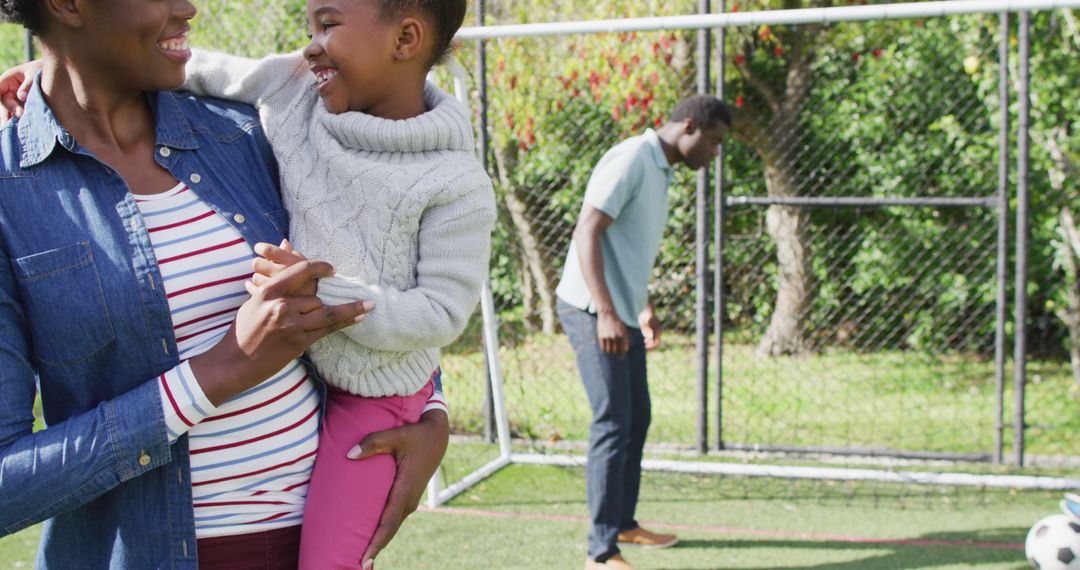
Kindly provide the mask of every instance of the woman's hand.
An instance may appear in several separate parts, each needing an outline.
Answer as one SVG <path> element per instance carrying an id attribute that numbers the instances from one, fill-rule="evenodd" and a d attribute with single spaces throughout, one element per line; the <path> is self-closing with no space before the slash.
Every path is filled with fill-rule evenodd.
<path id="1" fill-rule="evenodd" d="M 439 466 L 447 448 L 449 435 L 449 424 L 447 414 L 441 410 L 430 410 L 422 415 L 418 423 L 369 434 L 349 452 L 348 457 L 354 460 L 361 460 L 379 454 L 394 454 L 397 466 L 397 472 L 378 526 L 366 551 L 361 559 L 363 570 L 371 570 L 375 559 L 396 534 L 404 520 L 417 509 L 427 484 Z"/>
<path id="2" fill-rule="evenodd" d="M 357 323 L 369 309 L 360 301 L 334 306 L 324 306 L 317 297 L 300 293 L 318 279 L 333 274 L 333 268 L 327 262 L 306 260 L 293 264 L 258 286 L 249 281 L 245 284 L 251 296 L 239 309 L 236 318 L 226 335 L 210 351 L 190 359 L 190 366 L 208 399 L 216 405 L 268 378 L 304 352 L 315 340 Z"/>
<path id="3" fill-rule="evenodd" d="M 43 64 L 41 60 L 35 60 L 9 69 L 0 75 L 0 118 L 0 122 L 5 122 L 11 118 L 21 116 L 28 93 L 33 81 Z"/>

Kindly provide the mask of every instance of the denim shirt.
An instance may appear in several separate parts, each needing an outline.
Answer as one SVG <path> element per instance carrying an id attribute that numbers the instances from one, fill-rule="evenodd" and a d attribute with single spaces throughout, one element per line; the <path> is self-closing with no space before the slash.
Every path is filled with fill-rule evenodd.
<path id="1" fill-rule="evenodd" d="M 47 519 L 37 560 L 37 568 L 197 568 L 187 437 L 169 447 L 158 391 L 158 376 L 179 363 L 166 295 L 149 238 L 131 194 L 119 173 L 81 148 L 48 107 L 36 84 L 26 103 L 25 113 L 0 132 L 0 537 Z M 276 166 L 253 109 L 247 106 L 169 92 L 147 94 L 156 122 L 155 161 L 178 180 L 186 183 L 249 242 L 279 243 L 289 224 L 278 194 Z M 34 397 L 39 388 L 47 429 L 32 434 Z"/>

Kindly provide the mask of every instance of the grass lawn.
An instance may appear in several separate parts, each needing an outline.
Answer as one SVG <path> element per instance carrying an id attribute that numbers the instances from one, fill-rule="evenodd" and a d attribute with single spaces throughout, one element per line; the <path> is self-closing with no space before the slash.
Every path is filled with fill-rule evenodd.
<path id="1" fill-rule="evenodd" d="M 802 481 L 646 473 L 638 518 L 681 535 L 681 545 L 665 551 L 627 551 L 628 558 L 642 569 L 788 568 L 842 569 L 1026 569 L 1020 546 L 1031 523 L 1056 511 L 1057 493 L 840 482 Z M 749 345 L 725 345 L 725 432 L 728 441 L 797 445 L 883 446 L 898 449 L 967 452 L 989 452 L 993 439 L 993 364 L 953 355 L 827 353 L 806 357 L 759 361 Z M 582 469 L 515 465 L 503 470 L 440 509 L 416 513 L 380 560 L 380 567 L 417 569 L 570 568 L 583 564 L 588 526 Z M 570 350 L 562 336 L 522 335 L 501 351 L 508 406 L 519 448 L 541 447 L 564 440 L 585 440 L 589 414 Z M 696 405 L 692 338 L 670 334 L 649 358 L 654 412 L 650 442 L 688 445 L 695 441 Z M 1029 364 L 1028 454 L 1077 456 L 1080 446 L 1080 395 L 1063 364 L 1036 362 Z M 467 343 L 447 351 L 443 361 L 456 432 L 477 433 L 482 423 L 483 355 Z M 0 540 L 0 568 L 31 568 L 40 526 Z M 451 481 L 494 457 L 492 445 L 454 443 L 445 462 L 444 478 Z M 911 468 L 1006 472 L 1015 470 L 984 465 Z M 1076 469 L 1024 470 L 1077 478 Z M 707 457 L 718 462 L 740 459 Z M 781 462 L 807 464 L 806 459 Z"/>
<path id="2" fill-rule="evenodd" d="M 646 473 L 638 519 L 680 534 L 682 543 L 665 551 L 626 550 L 627 557 L 642 569 L 804 568 L 809 569 L 951 569 L 974 568 L 1019 570 L 1028 567 L 1019 548 L 1031 523 L 1056 511 L 1057 493 L 945 489 L 899 490 L 895 485 L 795 484 L 783 481 Z M 538 569 L 579 567 L 585 557 L 586 509 L 581 471 L 573 468 L 510 466 L 455 500 L 448 507 L 416 513 L 380 559 L 380 568 L 439 569 Z M 0 540 L 0 568 L 30 568 L 37 528 Z"/>
<path id="3" fill-rule="evenodd" d="M 801 446 L 875 447 L 899 450 L 968 453 L 991 453 L 994 440 L 995 372 L 993 362 L 956 355 L 935 355 L 913 352 L 858 353 L 843 351 L 766 360 L 755 358 L 752 345 L 733 344 L 724 346 L 724 440 L 731 443 Z M 516 343 L 501 347 L 500 356 L 512 432 L 527 440 L 586 440 L 590 415 L 570 346 L 563 335 L 520 335 L 506 334 Z M 648 356 L 653 412 L 650 443 L 696 444 L 697 388 L 693 338 L 684 335 L 666 334 L 661 348 Z M 1073 381 L 1066 363 L 1032 362 L 1028 365 L 1026 453 L 1034 455 L 1077 455 L 1080 446 L 1080 388 Z M 484 355 L 466 340 L 443 356 L 445 388 L 453 409 L 454 426 L 459 432 L 478 433 L 483 425 L 483 385 L 477 379 L 485 377 Z M 1012 443 L 1013 395 L 1009 368 L 1004 410 L 1006 442 Z"/>
<path id="4" fill-rule="evenodd" d="M 890 492 L 885 486 L 824 484 L 795 489 L 788 482 L 646 473 L 638 520 L 674 524 L 683 541 L 678 547 L 664 551 L 627 550 L 629 559 L 643 568 L 692 569 L 748 568 L 823 568 L 852 569 L 979 568 L 1014 569 L 1027 568 L 1021 551 L 1016 549 L 1032 523 L 1055 510 L 1057 494 L 942 490 L 936 489 L 899 500 L 881 500 Z M 571 568 L 583 563 L 586 530 L 583 479 L 576 469 L 515 466 L 504 470 L 441 511 L 419 514 L 387 552 L 383 563 L 390 568 Z M 863 539 L 917 540 L 917 544 L 858 542 Z M 425 565 L 425 553 L 440 562 Z M 497 512 L 517 514 L 497 519 Z"/>

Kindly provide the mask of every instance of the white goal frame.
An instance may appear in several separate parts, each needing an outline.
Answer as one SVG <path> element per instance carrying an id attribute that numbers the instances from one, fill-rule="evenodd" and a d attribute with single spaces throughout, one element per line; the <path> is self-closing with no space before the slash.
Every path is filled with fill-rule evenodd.
<path id="1" fill-rule="evenodd" d="M 473 27 L 462 28 L 456 36 L 458 40 L 471 40 L 613 32 L 702 29 L 745 26 L 843 22 L 940 17 L 966 14 L 1020 12 L 1080 7 L 1080 0 L 949 0 L 930 2 L 678 16 Z M 1080 479 L 1036 476 L 979 474 L 859 468 L 841 468 L 645 459 L 642 464 L 644 470 L 683 473 L 797 479 L 855 481 L 1066 491 L 1080 489 Z M 498 322 L 490 281 L 485 279 L 481 297 L 484 347 L 492 395 L 499 456 L 457 481 L 446 484 L 438 471 L 428 484 L 427 503 L 430 508 L 440 506 L 510 464 L 569 466 L 580 467 L 586 464 L 585 456 L 513 452 L 498 350 Z M 467 74 L 460 64 L 452 61 L 446 67 L 453 77 L 454 95 L 467 106 L 471 106 L 467 85 Z"/>

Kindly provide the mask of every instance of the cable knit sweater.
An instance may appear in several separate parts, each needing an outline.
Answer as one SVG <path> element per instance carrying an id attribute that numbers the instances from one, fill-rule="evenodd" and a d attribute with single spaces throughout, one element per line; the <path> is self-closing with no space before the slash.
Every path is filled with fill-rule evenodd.
<path id="1" fill-rule="evenodd" d="M 318 96 L 309 66 L 299 54 L 272 56 L 258 61 L 196 50 L 188 67 L 187 89 L 197 93 L 255 104 L 279 165 L 283 201 L 290 214 L 290 240 L 306 257 L 332 262 L 338 275 L 319 281 L 318 295 L 325 304 L 338 304 L 359 299 L 373 300 L 376 306 L 363 322 L 316 342 L 307 352 L 327 383 L 363 397 L 413 394 L 426 383 L 439 361 L 440 349 L 461 334 L 478 300 L 487 269 L 495 208 L 491 181 L 475 158 L 473 135 L 466 107 L 431 84 L 424 89 L 428 113 L 398 122 L 355 112 L 331 115 Z"/>

